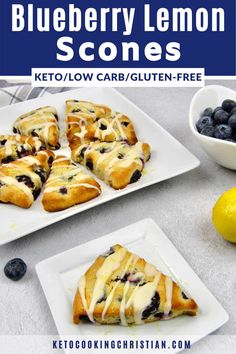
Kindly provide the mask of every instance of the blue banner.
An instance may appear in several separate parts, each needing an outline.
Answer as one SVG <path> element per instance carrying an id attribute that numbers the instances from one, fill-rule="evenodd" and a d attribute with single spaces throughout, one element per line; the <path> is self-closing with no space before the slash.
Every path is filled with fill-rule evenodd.
<path id="1" fill-rule="evenodd" d="M 161 0 L 157 1 L 143 0 L 119 0 L 114 1 L 102 0 L 98 2 L 89 0 L 83 1 L 64 0 L 58 1 L 34 0 L 21 0 L 15 1 L 3 0 L 0 7 L 0 75 L 31 75 L 31 68 L 180 68 L 205 68 L 205 75 L 235 75 L 235 0 L 197 0 L 193 1 L 181 0 Z"/>

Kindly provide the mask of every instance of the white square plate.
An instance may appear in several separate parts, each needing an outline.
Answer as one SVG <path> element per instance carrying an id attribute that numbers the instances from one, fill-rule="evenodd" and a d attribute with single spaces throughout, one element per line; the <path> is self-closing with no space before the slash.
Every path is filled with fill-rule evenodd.
<path id="1" fill-rule="evenodd" d="M 76 99 L 87 100 L 106 104 L 110 106 L 114 109 L 128 115 L 134 123 L 138 138 L 143 141 L 147 142 L 151 145 L 152 155 L 150 160 L 146 165 L 146 172 L 138 182 L 131 185 L 122 190 L 116 191 L 99 181 L 102 187 L 102 194 L 97 198 L 86 203 L 75 206 L 66 210 L 54 213 L 44 212 L 41 202 L 42 193 L 35 203 L 27 210 L 11 205 L 0 204 L 1 212 L 1 219 L 5 221 L 1 224 L 0 235 L 0 245 L 6 243 L 49 225 L 70 216 L 134 191 L 186 172 L 198 166 L 200 162 L 189 151 L 167 132 L 147 115 L 136 106 L 115 90 L 110 88 L 92 88 L 87 89 L 79 89 L 32 100 L 20 103 L 0 109 L 0 134 L 12 133 L 11 129 L 16 117 L 23 113 L 44 105 L 51 105 L 57 108 L 61 125 L 61 132 L 65 133 L 65 99 Z M 68 155 L 71 155 L 63 136 L 61 140 L 63 148 L 55 152 Z"/>
<path id="2" fill-rule="evenodd" d="M 202 338 L 224 324 L 228 319 L 228 315 L 216 299 L 210 292 L 187 263 L 162 231 L 155 223 L 152 219 L 146 219 L 107 235 L 79 246 L 43 261 L 36 266 L 36 270 L 46 297 L 59 333 L 59 335 L 71 336 L 76 335 L 92 335 L 100 337 L 107 334 L 114 335 L 121 335 L 141 337 L 145 335 L 166 336 L 170 335 L 174 338 L 181 335 L 188 336 L 195 336 L 192 342 Z M 120 243 L 132 251 L 153 264 L 164 273 L 170 275 L 181 287 L 186 294 L 194 298 L 199 307 L 199 314 L 194 317 L 184 316 L 169 320 L 156 322 L 139 326 L 124 327 L 117 325 L 108 326 L 106 325 L 99 326 L 88 323 L 83 323 L 79 325 L 72 324 L 72 304 L 77 285 L 79 279 L 98 256 L 106 251 L 115 243 Z"/>

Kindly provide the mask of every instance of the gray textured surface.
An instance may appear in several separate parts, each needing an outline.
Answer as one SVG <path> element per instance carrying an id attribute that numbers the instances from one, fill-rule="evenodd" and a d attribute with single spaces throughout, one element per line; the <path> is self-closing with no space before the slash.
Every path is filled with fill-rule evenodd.
<path id="1" fill-rule="evenodd" d="M 191 134 L 188 127 L 188 112 L 190 100 L 197 89 L 185 88 L 146 88 L 118 89 L 164 127 L 200 159 L 202 165 L 192 172 L 147 188 L 77 215 L 34 233 L 0 248 L 0 334 L 57 334 L 54 323 L 35 271 L 35 264 L 46 258 L 90 240 L 94 239 L 146 217 L 150 217 L 155 220 L 207 286 L 218 299 L 230 315 L 230 321 L 215 333 L 217 334 L 234 334 L 236 326 L 236 264 L 235 259 L 236 245 L 225 242 L 216 233 L 211 222 L 211 210 L 216 200 L 223 191 L 236 185 L 236 173 L 222 168 L 211 161 L 201 149 Z M 3 274 L 2 270 L 6 262 L 13 257 L 22 257 L 28 265 L 27 275 L 19 282 L 15 283 L 8 280 Z M 227 81 L 220 84 L 236 89 L 236 81 Z M 196 344 L 194 353 L 198 349 Z"/>

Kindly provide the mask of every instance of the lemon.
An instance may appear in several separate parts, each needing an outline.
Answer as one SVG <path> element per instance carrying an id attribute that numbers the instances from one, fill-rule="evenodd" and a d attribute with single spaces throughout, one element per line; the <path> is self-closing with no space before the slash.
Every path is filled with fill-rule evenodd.
<path id="1" fill-rule="evenodd" d="M 225 239 L 231 242 L 236 243 L 236 187 L 223 193 L 216 203 L 213 209 L 212 220 L 215 227 L 219 234 Z"/>

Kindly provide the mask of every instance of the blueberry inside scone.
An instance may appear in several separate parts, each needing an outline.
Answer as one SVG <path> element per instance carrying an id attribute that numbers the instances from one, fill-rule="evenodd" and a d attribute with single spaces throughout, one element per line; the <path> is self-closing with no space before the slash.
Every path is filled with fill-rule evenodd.
<path id="1" fill-rule="evenodd" d="M 53 162 L 50 176 L 46 184 L 44 192 L 42 201 L 44 209 L 51 212 L 56 211 L 63 210 L 77 204 L 83 203 L 96 197 L 101 193 L 101 189 L 99 184 L 93 178 L 82 171 L 80 167 L 72 163 L 69 158 L 62 156 L 58 156 Z"/>
<path id="2" fill-rule="evenodd" d="M 38 197 L 45 182 L 49 174 L 51 164 L 54 158 L 54 154 L 50 151 L 47 150 L 38 152 L 35 156 L 30 155 L 0 166 L 0 201 L 4 203 L 10 203 L 25 208 L 29 208 Z"/>
<path id="3" fill-rule="evenodd" d="M 45 106 L 24 114 L 18 117 L 14 124 L 13 129 L 13 133 L 29 136 L 38 137 L 45 145 L 47 149 L 55 150 L 60 148 L 59 137 L 59 132 L 58 117 L 57 112 L 55 108 L 50 106 Z"/>
<path id="4" fill-rule="evenodd" d="M 33 155 L 37 152 L 41 150 L 45 150 L 46 149 L 45 145 L 38 137 L 34 137 L 24 136 L 17 134 L 19 135 L 0 135 L 0 163 L 8 163 L 18 159 L 29 155 Z"/>
<path id="5" fill-rule="evenodd" d="M 124 326 L 134 324 L 138 325 L 159 320 L 170 319 L 184 314 L 193 316 L 197 314 L 198 310 L 198 306 L 193 299 L 187 297 L 178 284 L 169 277 L 165 275 L 152 265 L 120 245 L 114 245 L 109 251 L 99 257 L 79 280 L 73 306 L 73 321 L 77 324 L 86 319 L 92 322 L 96 322 L 102 324 L 120 324 Z"/>
<path id="6" fill-rule="evenodd" d="M 87 145 L 85 144 L 72 148 L 72 159 L 75 161 L 80 163 L 85 166 L 98 177 L 115 189 L 121 189 L 130 184 L 137 182 L 140 178 L 146 161 L 148 161 L 150 157 L 150 146 L 145 143 L 139 142 L 134 145 L 130 145 L 125 142 L 114 142 L 112 143 L 96 141 Z"/>

